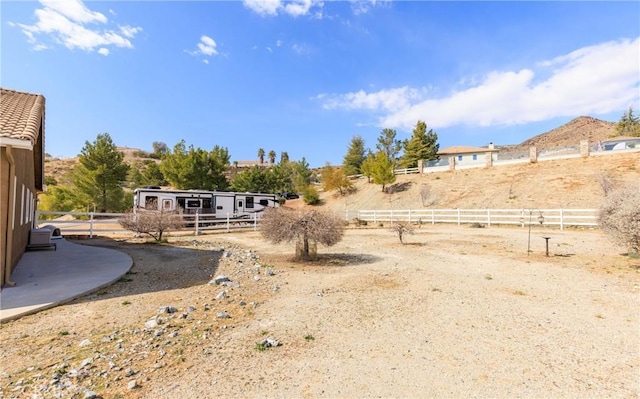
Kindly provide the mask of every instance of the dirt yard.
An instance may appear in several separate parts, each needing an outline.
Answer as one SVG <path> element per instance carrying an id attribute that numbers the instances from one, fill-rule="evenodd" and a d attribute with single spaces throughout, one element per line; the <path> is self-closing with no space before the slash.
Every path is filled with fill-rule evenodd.
<path id="1" fill-rule="evenodd" d="M 131 272 L 116 284 L 62 306 L 4 324 L 0 332 L 2 344 L 0 381 L 3 398 L 97 397 L 110 398 L 304 397 L 309 398 L 401 397 L 603 397 L 636 398 L 640 396 L 640 260 L 625 257 L 596 230 L 551 230 L 535 225 L 531 234 L 531 253 L 527 254 L 528 232 L 526 228 L 479 228 L 427 225 L 406 238 L 404 245 L 386 228 L 348 229 L 342 243 L 330 248 L 318 247 L 319 261 L 303 264 L 292 261 L 293 246 L 268 244 L 255 232 L 221 233 L 195 237 L 171 237 L 172 246 L 149 244 L 132 240 L 88 240 L 81 243 L 114 247 L 131 255 L 135 262 Z M 543 235 L 551 236 L 550 257 L 545 256 Z M 217 285 L 211 279 L 225 275 L 230 281 Z"/>

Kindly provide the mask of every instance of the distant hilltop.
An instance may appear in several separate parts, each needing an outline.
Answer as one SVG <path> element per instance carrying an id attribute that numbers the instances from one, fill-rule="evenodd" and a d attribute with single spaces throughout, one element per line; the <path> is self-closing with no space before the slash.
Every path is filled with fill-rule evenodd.
<path id="1" fill-rule="evenodd" d="M 616 135 L 616 123 L 605 121 L 589 116 L 580 116 L 561 126 L 531 138 L 518 145 L 518 147 L 532 147 L 545 148 L 564 147 L 578 145 L 580 141 L 587 140 L 591 143 L 608 140 Z"/>

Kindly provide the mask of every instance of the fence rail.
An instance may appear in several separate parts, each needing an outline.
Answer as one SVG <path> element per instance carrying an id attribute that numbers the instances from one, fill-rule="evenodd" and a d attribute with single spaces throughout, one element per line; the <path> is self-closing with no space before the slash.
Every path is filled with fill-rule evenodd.
<path id="1" fill-rule="evenodd" d="M 60 230 L 61 234 L 66 235 L 87 235 L 92 238 L 102 233 L 121 234 L 129 231 L 120 226 L 118 219 L 125 215 L 121 213 L 72 212 L 50 212 L 38 211 L 36 217 L 36 226 L 53 225 Z M 252 228 L 257 229 L 259 219 L 255 213 L 250 217 L 239 217 L 234 214 L 229 214 L 224 218 L 213 218 L 212 216 L 196 214 L 192 215 L 186 214 L 182 215 L 185 227 L 179 230 L 185 232 L 193 231 L 194 235 L 199 235 L 201 232 L 213 230 L 224 230 Z M 43 219 L 42 216 L 57 216 L 57 219 Z M 62 218 L 60 217 L 70 216 L 73 218 Z"/>
<path id="2" fill-rule="evenodd" d="M 425 224 L 447 223 L 460 225 L 477 223 L 489 226 L 496 225 L 518 225 L 523 226 L 537 223 L 541 223 L 547 226 L 557 226 L 561 229 L 568 227 L 597 227 L 597 209 L 422 209 L 418 210 L 344 210 L 345 221 L 359 220 L 373 223 L 402 222 Z"/>
<path id="3" fill-rule="evenodd" d="M 461 225 L 479 223 L 490 227 L 494 225 L 514 225 L 525 226 L 542 222 L 546 226 L 557 226 L 561 229 L 568 227 L 597 227 L 597 209 L 429 209 L 409 210 L 394 209 L 390 210 L 346 210 L 342 212 L 347 223 L 356 220 L 374 223 L 384 223 L 405 222 L 419 224 L 429 224 L 444 223 Z M 37 212 L 36 226 L 53 225 L 64 235 L 87 235 L 91 237 L 105 233 L 120 234 L 129 232 L 121 227 L 117 220 L 125 214 L 116 213 L 69 212 Z M 197 215 L 183 215 L 186 226 L 178 231 L 191 232 L 195 235 L 208 231 L 216 231 L 242 229 L 257 229 L 260 220 L 257 214 L 247 217 L 240 217 L 230 214 L 225 219 L 213 218 L 212 216 L 195 214 Z M 45 215 L 60 216 L 56 219 L 41 219 Z M 61 216 L 72 216 L 72 218 L 59 218 Z"/>

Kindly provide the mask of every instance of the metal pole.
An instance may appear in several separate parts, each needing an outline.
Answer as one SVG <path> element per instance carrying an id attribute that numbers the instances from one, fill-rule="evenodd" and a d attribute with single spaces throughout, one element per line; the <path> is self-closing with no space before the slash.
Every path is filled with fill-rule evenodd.
<path id="1" fill-rule="evenodd" d="M 92 211 L 90 214 L 90 238 L 93 238 L 93 222 L 94 214 Z"/>

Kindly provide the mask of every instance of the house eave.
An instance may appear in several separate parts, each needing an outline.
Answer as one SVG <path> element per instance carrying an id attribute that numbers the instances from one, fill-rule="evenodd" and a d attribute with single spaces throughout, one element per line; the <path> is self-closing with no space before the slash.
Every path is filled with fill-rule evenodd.
<path id="1" fill-rule="evenodd" d="M 34 147 L 30 140 L 24 140 L 4 137 L 0 137 L 0 147 L 7 147 L 11 146 L 12 148 L 23 149 L 28 150 L 32 152 Z"/>

